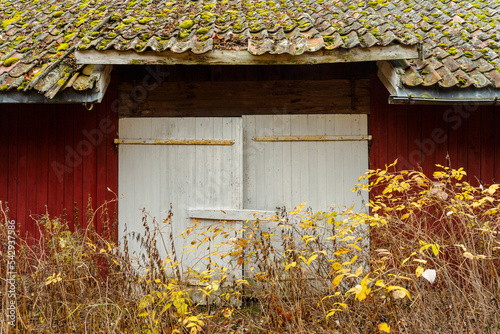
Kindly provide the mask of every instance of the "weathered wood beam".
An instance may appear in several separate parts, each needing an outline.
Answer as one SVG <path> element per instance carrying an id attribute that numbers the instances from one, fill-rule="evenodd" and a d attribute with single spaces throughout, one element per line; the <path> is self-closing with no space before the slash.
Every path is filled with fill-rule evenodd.
<path id="1" fill-rule="evenodd" d="M 277 212 L 271 211 L 264 211 L 237 209 L 189 209 L 188 216 L 192 219 L 214 220 L 225 221 L 253 221 L 257 219 L 262 220 L 268 220 L 277 214 Z"/>
<path id="2" fill-rule="evenodd" d="M 154 89 L 147 92 L 147 97 L 140 100 L 133 98 L 136 85 L 132 82 L 122 81 L 119 86 L 120 106 L 119 113 L 121 117 L 193 117 L 197 116 L 214 117 L 235 117 L 250 113 L 257 114 L 296 114 L 369 113 L 370 80 L 366 79 L 355 80 L 355 93 L 352 92 L 352 80 L 294 80 L 250 81 L 199 81 L 177 82 L 164 82 Z M 351 109 L 353 104 L 357 105 L 355 110 Z"/>
<path id="3" fill-rule="evenodd" d="M 199 64 L 208 65 L 262 65 L 279 64 L 284 65 L 359 62 L 418 58 L 417 46 L 408 46 L 396 44 L 383 47 L 379 46 L 368 48 L 359 47 L 350 49 L 323 50 L 314 52 L 307 52 L 301 55 L 281 54 L 277 55 L 267 54 L 255 56 L 246 51 L 229 51 L 216 50 L 201 54 L 195 54 L 191 52 L 175 53 L 171 51 L 160 52 L 148 51 L 140 53 L 133 51 L 126 51 L 108 50 L 102 51 L 92 50 L 76 51 L 76 61 L 80 64 L 89 64 L 144 65 L 153 64 L 174 65 L 178 64 L 191 65 Z"/>
<path id="4" fill-rule="evenodd" d="M 308 141 L 306 142 L 313 141 L 370 141 L 373 137 L 369 135 L 349 136 L 315 136 L 311 135 L 309 136 L 278 136 L 258 137 L 254 137 L 252 141 L 261 142 L 303 142 Z"/>
<path id="5" fill-rule="evenodd" d="M 386 61 L 378 61 L 377 64 L 378 70 L 377 75 L 387 89 L 391 95 L 397 95 L 398 90 L 402 88 L 402 82 L 401 78 L 404 72 L 401 68 L 395 68 L 390 62 Z"/>
<path id="6" fill-rule="evenodd" d="M 114 143 L 118 145 L 220 145 L 227 146 L 234 145 L 234 140 L 227 140 L 205 139 L 129 139 L 115 138 Z"/>

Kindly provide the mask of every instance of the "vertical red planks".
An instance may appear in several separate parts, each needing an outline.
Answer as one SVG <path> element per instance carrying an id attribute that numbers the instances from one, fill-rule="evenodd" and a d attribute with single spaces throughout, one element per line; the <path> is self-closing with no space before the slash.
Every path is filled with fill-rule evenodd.
<path id="1" fill-rule="evenodd" d="M 496 106 L 495 106 L 493 110 L 494 110 L 494 125 L 495 133 L 494 131 L 495 139 L 494 147 L 495 153 L 494 168 L 494 175 L 495 181 L 496 183 L 500 183 L 500 113 L 500 108 Z"/>
<path id="2" fill-rule="evenodd" d="M 494 178 L 495 160 L 495 129 L 493 125 L 495 120 L 493 107 L 485 107 L 481 112 L 481 130 L 480 134 L 481 138 L 481 159 L 480 157 L 481 164 L 480 169 L 481 167 L 480 177 L 481 181 L 485 184 L 491 184 Z"/>
<path id="3" fill-rule="evenodd" d="M 8 196 L 9 182 L 8 175 L 9 145 L 9 125 L 8 127 L 9 112 L 6 110 L 0 110 L 0 202 L 1 200 L 3 205 L 8 200 Z"/>
<path id="4" fill-rule="evenodd" d="M 11 219 L 14 219 L 17 223 L 17 216 L 16 212 L 17 206 L 18 180 L 18 147 L 19 143 L 18 134 L 19 114 L 17 106 L 12 108 L 6 108 L 9 116 L 8 121 L 9 144 L 8 149 L 8 161 L 4 162 L 8 165 L 8 184 L 7 199 L 10 210 L 9 214 Z M 4 145 L 1 149 L 5 149 Z"/>
<path id="5" fill-rule="evenodd" d="M 74 227 L 74 168 L 78 162 L 74 156 L 74 152 L 73 149 L 75 145 L 74 138 L 74 126 L 75 112 L 72 112 L 70 106 L 64 106 L 64 153 L 63 166 L 61 166 L 64 170 L 61 175 L 62 175 L 64 187 L 64 208 L 69 226 L 73 229 Z"/>
<path id="6" fill-rule="evenodd" d="M 82 189 L 83 209 L 81 217 L 83 218 L 82 223 L 82 227 L 85 227 L 89 224 L 95 224 L 95 220 L 91 222 L 91 218 L 88 206 L 90 202 L 92 210 L 96 210 L 97 166 L 97 148 L 99 145 L 100 131 L 97 126 L 97 116 L 99 109 L 105 109 L 103 108 L 94 108 L 91 110 L 87 110 L 82 107 L 83 126 L 80 144 L 81 150 L 78 151 L 82 160 L 82 170 L 83 178 Z"/>
<path id="7" fill-rule="evenodd" d="M 396 105 L 389 105 L 383 97 L 386 93 L 380 91 L 383 86 L 378 79 L 372 81 L 370 125 L 370 130 L 373 137 L 370 155 L 370 169 L 383 168 L 397 156 L 400 162 L 409 162 L 410 168 L 417 169 L 421 166 L 423 170 L 430 178 L 436 169 L 435 164 L 448 165 L 446 157 L 449 153 L 452 168 L 458 168 L 462 167 L 467 171 L 469 181 L 477 186 L 477 178 L 486 184 L 491 184 L 493 177 L 498 183 L 500 179 L 500 117 L 495 112 L 499 109 L 486 106 L 461 105 L 445 106 L 419 105 L 400 106 Z M 392 128 L 396 128 L 396 135 L 392 132 Z M 399 168 L 407 167 L 400 164 Z M 408 111 L 404 114 L 403 108 Z"/>
<path id="8" fill-rule="evenodd" d="M 477 186 L 481 176 L 481 135 L 480 137 L 481 129 L 481 110 L 475 110 L 470 113 L 467 135 L 467 166 L 466 170 L 468 174 L 469 183 L 474 186 Z"/>

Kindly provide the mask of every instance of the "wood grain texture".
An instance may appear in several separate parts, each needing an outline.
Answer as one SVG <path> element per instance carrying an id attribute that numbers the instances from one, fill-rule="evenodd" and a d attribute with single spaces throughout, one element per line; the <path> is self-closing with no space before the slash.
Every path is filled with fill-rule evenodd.
<path id="1" fill-rule="evenodd" d="M 129 82 L 122 82 L 119 89 L 120 107 L 120 117 L 180 117 L 203 116 L 232 117 L 247 114 L 269 114 L 273 115 L 296 114 L 369 113 L 369 79 L 349 80 L 337 79 L 316 81 L 312 80 L 243 81 L 228 81 L 164 82 L 155 89 L 146 91 L 140 84 Z"/>

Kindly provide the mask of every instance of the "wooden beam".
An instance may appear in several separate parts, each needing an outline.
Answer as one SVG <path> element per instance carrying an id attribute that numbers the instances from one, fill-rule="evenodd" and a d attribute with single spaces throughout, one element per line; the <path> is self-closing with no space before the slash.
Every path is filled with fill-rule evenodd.
<path id="1" fill-rule="evenodd" d="M 416 45 L 410 46 L 397 44 L 383 47 L 379 46 L 368 48 L 360 47 L 349 49 L 322 50 L 314 52 L 307 52 L 300 55 L 281 54 L 277 55 L 267 54 L 255 56 L 246 51 L 219 50 L 211 51 L 201 54 L 195 54 L 191 52 L 175 53 L 171 51 L 158 52 L 150 51 L 143 52 L 108 50 L 102 51 L 92 50 L 76 51 L 76 61 L 80 64 L 131 65 L 144 65 L 153 64 L 174 65 L 178 64 L 191 65 L 199 64 L 210 65 L 262 65 L 279 64 L 283 65 L 355 62 L 359 62 L 418 58 L 418 50 Z"/>
<path id="2" fill-rule="evenodd" d="M 238 117 L 244 114 L 326 114 L 340 113 L 353 114 L 369 113 L 370 79 L 355 79 L 356 90 L 353 95 L 351 80 L 336 79 L 334 80 L 273 80 L 251 81 L 198 81 L 166 82 L 162 83 L 152 90 L 147 91 L 147 98 L 140 100 L 132 98 L 137 85 L 129 81 L 121 81 L 119 87 L 120 104 L 119 113 L 120 117 Z M 352 109 L 352 101 L 354 97 L 356 110 Z"/>
<path id="3" fill-rule="evenodd" d="M 118 145 L 217 145 L 230 146 L 235 144 L 234 140 L 198 139 L 127 139 L 115 138 L 114 143 Z"/>
<path id="4" fill-rule="evenodd" d="M 316 141 L 369 141 L 373 138 L 369 135 L 360 135 L 358 136 L 280 136 L 272 137 L 274 136 L 264 137 L 254 137 L 252 141 L 261 142 L 293 142 Z"/>
<path id="5" fill-rule="evenodd" d="M 189 209 L 188 216 L 192 219 L 214 220 L 223 221 L 253 221 L 257 219 L 261 220 L 268 220 L 273 217 L 277 215 L 277 212 L 272 211 L 268 211 L 228 209 Z"/>
<path id="6" fill-rule="evenodd" d="M 401 78 L 404 72 L 401 68 L 396 68 L 389 63 L 391 62 L 385 61 L 377 61 L 377 65 L 378 69 L 377 75 L 387 89 L 391 95 L 397 95 L 398 90 L 402 88 L 402 80 Z"/>

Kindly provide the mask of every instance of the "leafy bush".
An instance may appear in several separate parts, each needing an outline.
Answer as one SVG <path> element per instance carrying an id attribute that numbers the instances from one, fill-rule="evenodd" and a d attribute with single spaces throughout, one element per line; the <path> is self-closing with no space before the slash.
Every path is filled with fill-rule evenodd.
<path id="1" fill-rule="evenodd" d="M 367 171 L 353 191 L 369 191 L 371 196 L 368 212 L 356 212 L 351 208 L 312 213 L 303 202 L 291 212 L 272 217 L 256 217 L 253 222 L 222 222 L 210 226 L 195 224 L 178 236 L 174 235 L 171 215 L 161 223 L 145 214 L 143 221 L 145 232 L 137 237 L 143 246 L 143 256 L 138 259 L 129 255 L 127 237 L 118 245 L 113 237 L 114 226 L 104 207 L 90 213 L 88 229 L 71 231 L 64 219 L 45 216 L 37 221 L 44 238 L 38 241 L 18 240 L 16 296 L 17 327 L 21 332 L 46 333 L 270 333 L 373 333 L 384 332 L 429 333 L 496 332 L 500 330 L 498 306 L 500 283 L 499 272 L 499 186 L 473 187 L 462 180 L 465 171 L 441 167 L 432 180 L 418 171 L 391 172 L 393 165 L 383 169 Z M 8 245 L 8 211 L 2 211 L 0 231 L 2 252 L 1 273 L 2 291 L 7 291 L 6 252 Z M 197 265 L 182 263 L 182 253 L 195 251 L 203 255 Z M 95 231 L 91 222 L 98 213 L 105 222 L 104 237 Z M 173 240 L 177 237 L 186 239 L 186 247 L 176 250 Z M 158 244 L 167 249 L 171 250 L 166 258 L 161 258 Z M 2 310 L 9 305 L 9 296 L 2 294 Z M 8 329 L 7 318 L 2 317 L 2 330 Z"/>

